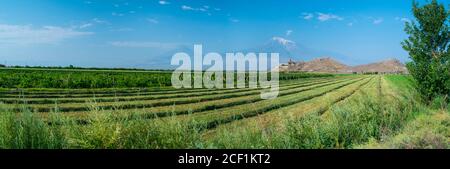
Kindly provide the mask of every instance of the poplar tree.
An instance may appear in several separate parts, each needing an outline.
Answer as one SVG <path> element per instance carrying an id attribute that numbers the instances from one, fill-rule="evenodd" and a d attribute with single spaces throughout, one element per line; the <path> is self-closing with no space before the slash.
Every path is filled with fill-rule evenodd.
<path id="1" fill-rule="evenodd" d="M 449 20 L 448 20 L 450 12 L 446 10 L 444 5 L 437 2 L 437 0 L 433 0 L 428 4 L 421 6 L 415 1 L 413 3 L 413 14 L 417 21 L 406 22 L 405 32 L 410 36 L 402 44 L 403 48 L 408 52 L 412 61 L 406 65 L 410 73 L 417 83 L 417 88 L 425 100 L 429 101 L 436 97 L 441 96 L 448 97 L 450 90 L 450 63 L 449 44 L 450 40 L 449 25 Z"/>

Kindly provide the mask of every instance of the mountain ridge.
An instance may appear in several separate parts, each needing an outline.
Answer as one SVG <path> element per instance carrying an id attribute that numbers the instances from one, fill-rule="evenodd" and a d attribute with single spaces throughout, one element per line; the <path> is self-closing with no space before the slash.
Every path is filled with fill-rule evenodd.
<path id="1" fill-rule="evenodd" d="M 397 73 L 404 74 L 408 73 L 407 69 L 404 64 L 399 61 L 399 60 L 394 58 L 383 60 L 377 62 L 353 66 L 349 66 L 340 62 L 336 60 L 331 57 L 320 57 L 314 59 L 310 61 L 304 62 L 303 61 L 297 62 L 290 60 L 287 64 L 283 64 L 276 68 L 275 69 L 282 72 L 309 72 L 332 73 L 357 73 L 361 74 L 368 73 Z"/>

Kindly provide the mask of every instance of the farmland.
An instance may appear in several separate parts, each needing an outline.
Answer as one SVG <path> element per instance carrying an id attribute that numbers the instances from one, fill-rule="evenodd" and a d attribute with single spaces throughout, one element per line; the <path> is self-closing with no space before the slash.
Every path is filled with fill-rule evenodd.
<path id="1" fill-rule="evenodd" d="M 414 83 L 410 76 L 403 75 L 342 75 L 286 73 L 280 75 L 280 91 L 277 99 L 265 100 L 260 98 L 261 89 L 174 89 L 170 87 L 170 72 L 113 70 L 54 70 L 32 69 L 0 69 L 0 148 L 145 148 L 154 149 L 177 148 L 364 148 L 450 148 L 450 117 L 448 104 L 444 101 L 436 99 L 431 106 L 423 104 L 413 87 Z"/>

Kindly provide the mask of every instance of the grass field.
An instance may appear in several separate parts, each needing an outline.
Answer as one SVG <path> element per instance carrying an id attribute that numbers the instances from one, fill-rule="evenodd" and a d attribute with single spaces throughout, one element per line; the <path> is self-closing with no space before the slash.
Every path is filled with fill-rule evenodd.
<path id="1" fill-rule="evenodd" d="M 264 100 L 260 98 L 261 89 L 183 89 L 177 90 L 167 87 L 166 73 L 138 71 L 134 72 L 80 71 L 57 70 L 46 73 L 36 73 L 37 69 L 27 70 L 33 73 L 24 73 L 17 69 L 0 71 L 0 86 L 4 87 L 0 91 L 0 148 L 174 148 L 358 148 L 450 148 L 450 112 L 448 104 L 438 99 L 430 106 L 423 105 L 413 87 L 414 83 L 408 76 L 398 75 L 354 75 L 284 74 L 280 86 L 279 96 L 272 100 Z M 83 77 L 88 77 L 81 87 L 69 85 Z M 36 81 L 32 78 L 47 78 L 52 80 L 44 83 L 45 79 Z M 72 77 L 62 84 L 57 80 Z M 149 85 L 145 84 L 147 80 L 153 81 Z M 12 71 L 16 76 L 7 76 Z M 121 83 L 112 83 L 111 78 Z"/>

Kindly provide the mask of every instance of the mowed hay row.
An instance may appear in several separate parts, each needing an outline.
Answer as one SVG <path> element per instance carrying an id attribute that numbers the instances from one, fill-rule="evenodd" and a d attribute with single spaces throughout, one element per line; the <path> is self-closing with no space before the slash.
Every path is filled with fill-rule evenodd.
<path id="1" fill-rule="evenodd" d="M 304 109 L 308 109 L 307 105 L 301 107 L 301 116 L 293 115 L 288 112 L 282 112 L 278 115 L 256 121 L 239 122 L 235 123 L 241 125 L 225 125 L 209 132 L 204 135 L 204 139 L 209 141 L 213 146 L 221 148 L 240 148 L 251 145 L 255 147 L 266 148 L 354 148 L 356 146 L 370 142 L 384 140 L 386 137 L 396 133 L 407 123 L 410 118 L 414 101 L 409 101 L 402 100 L 398 94 L 394 93 L 397 96 L 387 100 L 383 93 L 390 91 L 397 92 L 392 83 L 386 83 L 385 78 L 379 76 L 361 88 L 345 99 L 337 99 L 338 102 L 334 104 L 329 108 L 330 110 L 321 116 L 322 108 L 317 108 L 312 110 L 304 111 Z M 319 100 L 319 105 L 324 100 Z M 229 128 L 221 129 L 226 126 Z M 322 97 L 318 99 L 326 99 Z"/>
<path id="2" fill-rule="evenodd" d="M 190 114 L 173 117 L 179 119 L 180 121 L 187 120 L 194 120 L 198 122 L 206 125 L 205 128 L 209 129 L 217 127 L 219 125 L 228 123 L 246 118 L 253 117 L 259 115 L 264 114 L 271 111 L 302 102 L 318 97 L 322 96 L 328 93 L 338 89 L 343 88 L 352 84 L 358 83 L 362 83 L 368 79 L 366 78 L 354 79 L 356 80 L 347 81 L 319 87 L 315 87 L 309 90 L 302 91 L 291 95 L 280 96 L 275 99 L 271 100 L 260 100 L 262 101 L 241 105 L 228 107 L 223 109 L 211 110 L 193 114 Z"/>
<path id="3" fill-rule="evenodd" d="M 319 114 L 324 118 L 328 118 L 330 114 L 330 110 L 336 107 L 340 107 L 346 105 L 354 99 L 358 98 L 361 94 L 367 95 L 369 97 L 377 99 L 383 99 L 381 93 L 381 85 L 382 79 L 383 79 L 381 75 L 376 75 L 371 82 L 367 84 L 359 90 L 351 94 L 351 96 L 347 97 L 344 99 L 339 101 L 325 109 L 321 109 L 323 110 Z"/>
<path id="4" fill-rule="evenodd" d="M 245 93 L 252 93 L 242 90 L 237 90 L 231 94 L 224 95 L 210 93 L 204 94 L 196 94 L 192 95 L 198 97 L 187 97 L 189 96 L 181 97 L 178 96 L 174 97 L 166 97 L 168 98 L 174 98 L 172 99 L 163 99 L 164 97 L 157 96 L 153 98 L 141 97 L 135 98 L 131 98 L 131 100 L 137 100 L 135 101 L 118 101 L 121 99 L 126 99 L 124 98 L 115 98 L 110 102 L 99 102 L 98 99 L 87 100 L 80 104 L 73 103 L 67 104 L 26 104 L 31 108 L 39 112 L 48 112 L 52 110 L 56 105 L 61 112 L 74 111 L 87 111 L 91 104 L 94 103 L 98 106 L 102 106 L 101 109 L 107 109 L 116 108 L 120 106 L 125 109 L 141 107 L 140 108 L 146 107 L 170 105 L 177 103 L 182 104 L 218 99 L 234 97 L 245 95 Z M 292 88 L 297 87 L 289 85 L 289 87 L 284 88 Z M 255 90 L 247 90 L 255 93 Z M 143 99 L 145 101 L 139 101 Z M 140 106 L 135 104 L 141 104 Z M 225 93 L 230 93 L 229 91 Z M 186 99 L 191 98 L 193 99 Z"/>
<path id="5" fill-rule="evenodd" d="M 101 113 L 111 113 L 118 117 L 116 118 L 125 119 L 142 118 L 149 119 L 159 117 L 197 113 L 210 110 L 218 110 L 223 109 L 234 106 L 241 105 L 262 101 L 260 95 L 251 95 L 242 97 L 211 101 L 196 103 L 166 106 L 146 108 L 140 108 L 124 110 L 125 109 L 105 110 L 101 110 L 97 108 L 92 108 L 96 114 Z M 279 96 L 284 96 L 298 94 L 299 92 L 316 89 L 316 88 L 345 82 L 345 80 L 341 80 L 339 81 L 334 81 L 322 84 L 285 91 L 280 92 Z M 83 121 L 89 120 L 91 113 L 86 111 L 79 112 L 67 112 L 63 115 Z M 40 113 L 44 118 L 48 116 L 48 113 Z"/>
<path id="6" fill-rule="evenodd" d="M 163 88 L 160 87 L 156 88 L 119 88 L 91 89 L 45 89 L 45 92 L 40 92 L 34 91 L 35 89 L 4 89 L 0 90 L 0 95 L 3 98 L 83 98 L 96 96 L 97 97 L 127 96 L 132 96 L 160 94 L 177 94 L 181 93 L 202 92 L 206 92 L 215 91 L 218 89 L 211 89 L 205 88 L 195 89 L 189 88 L 175 89 L 171 87 L 165 87 Z M 294 84 L 305 81 L 318 80 L 324 79 L 341 78 L 339 77 L 311 77 L 313 78 L 308 78 L 292 80 L 284 80 L 280 81 L 280 85 L 287 85 Z M 235 90 L 231 89 L 224 88 L 220 90 Z"/>
<path id="7" fill-rule="evenodd" d="M 164 92 L 171 91 L 174 89 L 171 87 L 159 87 L 157 88 L 115 88 L 93 89 L 50 89 L 46 88 L 40 89 L 35 89 L 31 88 L 31 89 L 24 88 L 6 89 L 2 89 L 0 90 L 0 94 L 7 95 L 62 95 L 84 94 L 99 94 L 120 93 L 128 93 L 149 92 Z"/>
<path id="8" fill-rule="evenodd" d="M 258 95 L 261 92 L 257 90 L 258 91 L 249 91 L 240 93 L 238 92 L 229 94 L 217 95 L 210 95 L 194 97 L 188 97 L 169 99 L 157 99 L 145 101 L 114 102 L 92 102 L 81 104 L 59 104 L 37 105 L 27 105 L 32 109 L 38 112 L 48 112 L 57 110 L 59 112 L 83 112 L 92 110 L 93 105 L 97 109 L 103 110 L 118 109 L 135 109 L 156 107 L 186 104 L 204 102 L 224 99 Z M 336 81 L 332 80 L 315 82 L 292 86 L 282 87 L 280 91 L 286 91 L 297 90 L 297 88 L 316 85 L 325 85 L 329 83 L 334 83 L 340 81 L 344 81 L 348 79 L 344 79 Z M 15 110 L 20 110 L 22 107 L 16 107 Z M 20 105 L 11 105 L 14 106 L 22 106 Z"/>
<path id="9" fill-rule="evenodd" d="M 168 98 L 185 97 L 203 95 L 208 95 L 224 93 L 229 93 L 241 91 L 254 90 L 258 90 L 256 89 L 243 88 L 245 89 L 174 89 L 170 91 L 164 92 L 143 92 L 123 94 L 118 94 L 113 92 L 108 94 L 94 94 L 72 95 L 0 95 L 0 101 L 6 103 L 17 103 L 38 104 L 61 103 L 82 103 L 93 98 L 100 102 L 104 101 L 105 102 L 113 100 L 116 101 L 116 100 L 131 101 L 134 99 L 143 97 L 143 99 L 161 99 Z M 305 79 L 295 81 L 291 80 L 287 82 L 280 82 L 280 86 L 292 86 L 300 84 L 334 79 L 335 78 L 312 78 L 310 79 Z"/>
<path id="10" fill-rule="evenodd" d="M 152 95 L 132 96 L 102 97 L 96 98 L 98 97 L 90 98 L 73 98 L 51 99 L 15 99 L 17 98 L 11 99 L 0 99 L 0 103 L 1 102 L 8 104 L 16 104 L 25 103 L 29 105 L 38 104 L 45 106 L 44 104 L 51 104 L 52 107 L 54 104 L 58 104 L 61 106 L 65 106 L 61 104 L 70 103 L 77 103 L 98 102 L 96 103 L 103 102 L 125 102 L 136 101 L 153 100 L 160 99 L 179 98 L 201 96 L 216 95 L 234 93 L 232 94 L 243 92 L 256 91 L 261 89 L 252 89 L 246 88 L 244 89 L 228 89 L 230 90 L 219 89 L 213 90 L 206 92 L 200 90 L 199 92 L 195 92 L 179 94 L 166 94 Z M 303 85 L 308 85 L 314 83 L 319 83 L 328 81 L 337 79 L 322 79 L 320 80 L 302 81 L 302 82 L 286 84 L 281 86 L 281 88 L 292 88 L 297 87 Z"/>
<path id="11" fill-rule="evenodd" d="M 275 134 L 280 133 L 285 130 L 286 120 L 295 120 L 300 118 L 309 113 L 318 113 L 340 101 L 346 98 L 354 95 L 355 91 L 365 90 L 367 87 L 375 82 L 372 77 L 347 86 L 327 93 L 319 97 L 316 97 L 309 100 L 274 110 L 270 111 L 266 113 L 252 118 L 248 118 L 222 125 L 220 125 L 215 128 L 204 133 L 203 139 L 215 145 L 218 145 L 223 148 L 239 148 L 243 147 L 253 139 L 253 136 L 257 135 L 258 139 L 262 139 L 260 133 L 266 133 L 267 138 L 272 137 L 271 133 Z M 223 138 L 229 138 L 225 142 Z M 236 144 L 239 142 L 243 144 Z"/>

